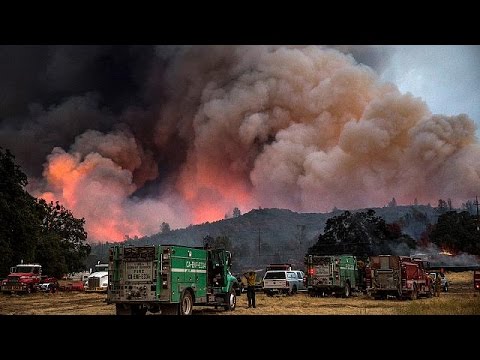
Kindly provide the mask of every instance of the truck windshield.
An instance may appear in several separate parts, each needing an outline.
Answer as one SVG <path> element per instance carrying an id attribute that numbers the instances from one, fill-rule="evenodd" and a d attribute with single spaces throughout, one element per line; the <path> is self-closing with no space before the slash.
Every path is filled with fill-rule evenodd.
<path id="1" fill-rule="evenodd" d="M 108 264 L 99 264 L 95 265 L 95 272 L 106 271 L 108 271 Z"/>
<path id="2" fill-rule="evenodd" d="M 38 273 L 38 269 L 36 272 L 35 269 L 35 268 L 30 266 L 17 266 L 15 272 L 20 273 Z"/>

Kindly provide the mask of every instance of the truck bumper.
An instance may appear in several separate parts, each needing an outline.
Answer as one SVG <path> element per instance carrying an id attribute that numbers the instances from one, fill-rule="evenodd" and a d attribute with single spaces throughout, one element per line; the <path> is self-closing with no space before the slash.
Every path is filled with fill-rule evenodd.
<path id="1" fill-rule="evenodd" d="M 107 288 L 97 287 L 95 288 L 85 288 L 85 292 L 107 292 Z"/>
<path id="2" fill-rule="evenodd" d="M 27 292 L 27 286 L 23 285 L 4 285 L 2 286 L 1 287 L 1 291 L 4 292 Z"/>

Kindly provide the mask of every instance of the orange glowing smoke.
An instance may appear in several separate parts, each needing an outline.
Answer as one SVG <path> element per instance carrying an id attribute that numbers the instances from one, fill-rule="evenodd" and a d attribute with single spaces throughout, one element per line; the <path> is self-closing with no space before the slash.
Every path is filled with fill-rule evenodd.
<path id="1" fill-rule="evenodd" d="M 143 210 L 129 211 L 138 205 L 127 198 L 136 190 L 136 186 L 132 183 L 132 175 L 131 171 L 124 169 L 109 159 L 103 157 L 96 152 L 83 157 L 78 153 L 67 153 L 57 147 L 48 158 L 44 171 L 44 176 L 48 183 L 49 190 L 38 195 L 48 201 L 59 201 L 66 207 L 73 210 L 74 216 L 86 219 L 85 228 L 90 239 L 102 241 L 123 241 L 126 235 L 132 237 L 145 235 L 148 231 L 152 231 L 149 225 L 141 221 L 148 216 L 136 216 Z"/>
<path id="2" fill-rule="evenodd" d="M 208 168 L 208 162 L 204 162 L 201 167 L 195 167 L 196 171 L 185 170 L 177 184 L 177 188 L 191 210 L 194 223 L 202 223 L 208 221 L 215 221 L 223 219 L 226 215 L 231 215 L 232 210 L 236 207 L 240 209 L 250 209 L 257 206 L 248 187 L 248 182 L 241 174 L 226 170 L 225 168 L 210 163 Z"/>

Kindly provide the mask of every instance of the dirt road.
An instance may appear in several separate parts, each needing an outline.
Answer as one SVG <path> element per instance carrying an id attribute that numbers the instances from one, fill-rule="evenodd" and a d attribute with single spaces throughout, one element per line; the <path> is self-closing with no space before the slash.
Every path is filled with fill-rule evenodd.
<path id="1" fill-rule="evenodd" d="M 346 299 L 333 297 L 319 298 L 313 298 L 304 293 L 291 296 L 280 296 L 268 297 L 261 293 L 257 293 L 257 308 L 248 310 L 246 295 L 237 296 L 237 308 L 232 312 L 227 312 L 222 309 L 216 309 L 209 307 L 194 307 L 194 315 L 382 315 L 412 313 L 427 314 L 447 314 L 460 306 L 460 314 L 476 313 L 476 309 L 480 309 L 480 296 L 473 288 L 473 276 L 472 272 L 446 274 L 451 282 L 449 293 L 442 292 L 440 298 L 424 298 L 413 301 L 392 299 L 386 300 L 375 300 L 363 295 L 354 296 Z M 115 315 L 115 306 L 106 304 L 106 294 L 75 292 L 58 292 L 54 294 L 38 293 L 26 295 L 20 295 L 0 294 L 0 315 Z M 473 303 L 472 309 L 465 307 L 463 313 L 461 307 L 466 301 Z"/>

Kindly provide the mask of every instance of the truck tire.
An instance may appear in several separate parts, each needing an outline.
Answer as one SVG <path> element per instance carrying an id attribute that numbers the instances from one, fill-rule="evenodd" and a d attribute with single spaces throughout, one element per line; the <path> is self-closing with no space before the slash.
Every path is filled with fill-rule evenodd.
<path id="1" fill-rule="evenodd" d="M 291 294 L 293 295 L 297 293 L 297 287 L 295 284 L 292 289 Z"/>
<path id="2" fill-rule="evenodd" d="M 160 306 L 161 314 L 162 315 L 178 315 L 179 313 L 179 305 L 177 304 L 166 304 Z"/>
<path id="3" fill-rule="evenodd" d="M 350 285 L 347 281 L 344 286 L 344 296 L 345 298 L 349 298 L 351 294 L 351 290 Z"/>
<path id="4" fill-rule="evenodd" d="M 231 289 L 230 294 L 229 292 L 226 296 L 226 304 L 224 308 L 227 311 L 231 311 L 235 310 L 236 306 L 236 293 L 235 289 Z"/>
<path id="5" fill-rule="evenodd" d="M 182 315 L 192 315 L 193 309 L 193 298 L 189 290 L 184 290 L 182 294 L 181 299 L 179 305 L 179 314 Z"/>
<path id="6" fill-rule="evenodd" d="M 410 299 L 412 300 L 416 300 L 418 296 L 417 287 L 415 283 L 413 286 L 413 290 L 410 295 Z"/>
<path id="7" fill-rule="evenodd" d="M 132 309 L 130 305 L 124 304 L 118 304 L 117 302 L 116 307 L 116 315 L 121 315 L 119 316 L 128 315 L 132 315 Z"/>
<path id="8" fill-rule="evenodd" d="M 147 309 L 148 308 L 141 306 L 143 305 L 132 305 L 131 307 L 132 315 L 138 316 L 142 316 L 146 315 Z"/>
<path id="9" fill-rule="evenodd" d="M 444 286 L 443 290 L 444 292 L 448 292 L 448 284 L 447 282 Z"/>

